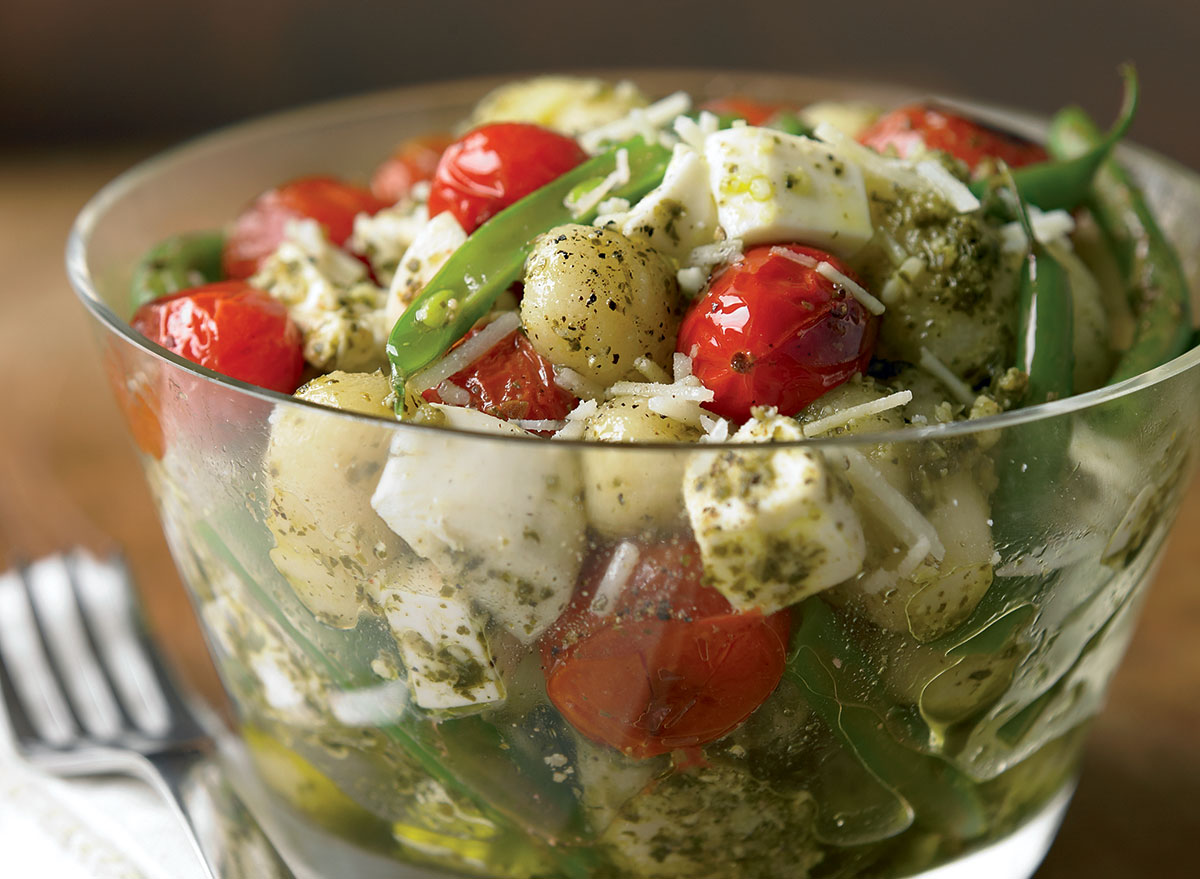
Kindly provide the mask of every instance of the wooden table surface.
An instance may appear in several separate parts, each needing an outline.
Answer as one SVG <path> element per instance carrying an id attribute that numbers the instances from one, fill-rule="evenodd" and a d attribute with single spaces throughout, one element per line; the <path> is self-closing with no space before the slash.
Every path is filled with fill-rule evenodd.
<path id="1" fill-rule="evenodd" d="M 151 147 L 0 155 L 0 371 L 9 400 L 0 419 L 0 496 L 22 510 L 28 523 L 43 521 L 66 503 L 79 515 L 57 514 L 42 542 L 68 544 L 106 532 L 124 548 L 145 594 L 151 618 L 173 660 L 200 691 L 215 698 L 220 692 L 191 612 L 167 552 L 134 452 L 100 370 L 87 316 L 70 289 L 61 266 L 65 238 L 76 211 L 101 184 L 151 151 Z M 1081 785 L 1058 839 L 1037 879 L 1179 879 L 1200 875 L 1196 844 L 1200 831 L 1200 539 L 1200 485 L 1193 484 L 1127 658 L 1114 683 L 1108 707 L 1098 720 L 1088 748 Z M 32 486 L 19 497 L 19 485 Z"/>

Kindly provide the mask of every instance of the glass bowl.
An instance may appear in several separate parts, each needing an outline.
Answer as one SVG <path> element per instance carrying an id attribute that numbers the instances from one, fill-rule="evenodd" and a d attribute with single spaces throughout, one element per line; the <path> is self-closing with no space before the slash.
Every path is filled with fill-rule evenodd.
<path id="1" fill-rule="evenodd" d="M 223 131 L 151 160 L 108 185 L 82 212 L 67 247 L 70 278 L 95 322 L 105 368 L 139 447 L 174 558 L 194 601 L 239 721 L 238 741 L 252 764 L 264 820 L 298 864 L 317 875 L 549 877 L 1028 877 L 1046 852 L 1071 792 L 1085 735 L 1123 652 L 1192 468 L 1200 395 L 1200 350 L 1113 387 L 979 421 L 801 442 L 622 446 L 552 441 L 390 421 L 314 405 L 216 375 L 146 342 L 126 326 L 131 265 L 167 233 L 219 227 L 258 191 L 286 178 L 320 171 L 361 178 L 403 137 L 453 125 L 498 79 L 414 88 L 322 105 Z M 868 573 L 786 609 L 771 638 L 742 636 L 746 615 L 683 621 L 687 607 L 621 618 L 638 651 L 599 658 L 593 671 L 551 702 L 544 673 L 570 639 L 548 646 L 546 633 L 579 579 L 597 615 L 623 577 L 698 574 L 689 533 L 725 502 L 728 555 L 705 555 L 702 566 L 742 572 L 750 589 L 780 587 L 804 562 L 789 542 L 803 515 L 823 516 L 836 506 L 864 531 Z M 910 96 L 901 89 L 782 76 L 655 72 L 633 75 L 648 93 L 737 94 L 798 101 L 854 96 L 892 105 Z M 1200 287 L 1200 178 L 1136 147 L 1121 148 L 1182 257 L 1193 288 Z M 829 505 L 772 519 L 745 514 L 757 477 L 799 471 L 825 481 Z M 693 653 L 721 686 L 681 706 L 662 696 L 665 654 Z M 562 700 L 593 703 L 592 723 L 630 722 L 642 737 L 622 750 L 563 718 Z M 772 663 L 783 676 L 748 718 L 742 704 Z M 714 742 L 694 734 L 704 710 L 738 717 Z M 973 112 L 1036 133 L 1037 119 L 971 104 Z"/>

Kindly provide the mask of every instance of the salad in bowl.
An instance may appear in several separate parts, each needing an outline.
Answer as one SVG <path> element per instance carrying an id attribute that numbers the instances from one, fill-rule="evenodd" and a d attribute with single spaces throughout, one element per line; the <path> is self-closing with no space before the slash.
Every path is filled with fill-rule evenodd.
<path id="1" fill-rule="evenodd" d="M 558 75 L 500 85 L 463 108 L 350 102 L 214 136 L 119 181 L 85 211 L 70 248 L 72 275 L 105 332 L 105 364 L 144 458 L 175 559 L 192 593 L 238 715 L 241 739 L 304 859 L 331 873 L 521 877 L 909 877 L 1031 837 L 1011 876 L 1034 870 L 1069 797 L 1087 724 L 1099 710 L 1192 466 L 1198 384 L 1188 288 L 1200 271 L 1174 248 L 1195 248 L 1200 186 L 1192 175 L 1118 144 L 1132 121 L 1138 85 L 1126 70 L 1124 106 L 1107 132 L 1071 108 L 1045 126 L 975 107 L 782 78 L 758 95 L 692 75 L 682 91 Z"/>

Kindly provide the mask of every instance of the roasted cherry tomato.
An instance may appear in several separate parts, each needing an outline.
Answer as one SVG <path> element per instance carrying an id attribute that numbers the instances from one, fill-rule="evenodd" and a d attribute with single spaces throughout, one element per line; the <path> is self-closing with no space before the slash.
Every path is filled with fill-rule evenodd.
<path id="1" fill-rule="evenodd" d="M 431 134 L 408 139 L 400 144 L 394 153 L 375 170 L 370 182 L 371 192 L 378 198 L 390 204 L 398 202 L 409 194 L 414 184 L 432 179 L 443 152 L 454 140 L 449 134 Z"/>
<path id="2" fill-rule="evenodd" d="M 342 247 L 353 232 L 354 217 L 361 213 L 374 214 L 388 204 L 363 188 L 330 177 L 314 176 L 297 179 L 263 193 L 237 217 L 227 237 L 222 256 L 222 266 L 226 277 L 232 279 L 248 278 L 256 272 L 263 260 L 277 249 L 283 238 L 288 220 L 313 219 L 323 226 L 333 244 Z"/>
<path id="3" fill-rule="evenodd" d="M 742 723 L 775 689 L 783 672 L 790 626 L 787 609 L 765 617 L 758 611 L 737 613 L 719 592 L 701 584 L 702 568 L 699 549 L 691 539 L 678 538 L 667 542 L 636 545 L 638 556 L 624 585 L 604 582 L 616 552 L 611 548 L 590 558 L 569 607 L 540 642 L 548 696 L 566 719 L 587 738 L 616 747 L 634 758 L 644 758 L 717 740 Z"/>
<path id="4" fill-rule="evenodd" d="M 884 115 L 857 136 L 860 142 L 882 153 L 892 150 L 901 157 L 907 158 L 922 147 L 946 152 L 964 162 L 972 171 L 986 159 L 999 159 L 1014 168 L 1047 160 L 1048 156 L 1043 147 L 1018 135 L 995 128 L 952 112 L 927 105 L 919 104 L 900 108 Z"/>
<path id="5" fill-rule="evenodd" d="M 429 216 L 449 210 L 468 234 L 505 208 L 572 169 L 588 157 L 573 139 L 536 125 L 521 123 L 496 123 L 475 128 L 445 150 L 433 178 L 428 205 Z"/>
<path id="6" fill-rule="evenodd" d="M 739 96 L 731 96 L 709 100 L 703 103 L 699 108 L 720 115 L 732 116 L 744 119 L 750 126 L 761 126 L 766 124 L 780 113 L 793 111 L 795 107 L 782 103 L 770 103 Z"/>
<path id="7" fill-rule="evenodd" d="M 292 393 L 300 383 L 304 366 L 302 336 L 281 303 L 243 281 L 224 281 L 182 291 L 150 302 L 138 309 L 131 321 L 131 326 L 152 341 L 198 364 L 241 381 L 284 393 Z"/>
<path id="8" fill-rule="evenodd" d="M 579 401 L 574 395 L 555 384 L 552 365 L 536 352 L 523 333 L 514 330 L 468 367 L 453 375 L 448 381 L 469 392 L 469 406 L 500 418 L 518 420 L 562 420 Z M 424 399 L 434 402 L 444 402 L 435 388 L 423 393 Z"/>
<path id="9" fill-rule="evenodd" d="M 825 262 L 857 283 L 852 271 L 829 253 L 792 244 L 756 247 L 746 251 L 742 260 L 725 268 L 683 318 L 677 350 L 693 357 L 693 371 L 716 398 L 705 406 L 713 412 L 742 423 L 749 418 L 751 406 L 775 406 L 782 414 L 793 415 L 826 392 L 867 368 L 878 336 L 878 321 L 859 301 L 816 269 L 785 255 L 788 250 L 806 261 Z"/>

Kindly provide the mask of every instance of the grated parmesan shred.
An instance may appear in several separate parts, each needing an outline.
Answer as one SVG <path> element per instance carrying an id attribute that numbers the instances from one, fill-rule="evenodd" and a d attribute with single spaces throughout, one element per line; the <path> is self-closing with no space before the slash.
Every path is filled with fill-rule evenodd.
<path id="1" fill-rule="evenodd" d="M 816 259 L 806 254 L 796 252 L 784 246 L 774 246 L 770 249 L 769 254 L 783 257 L 815 271 L 836 285 L 841 287 L 851 294 L 869 312 L 875 315 L 882 315 L 886 309 L 883 303 L 855 281 L 841 272 L 829 262 Z"/>
<path id="2" fill-rule="evenodd" d="M 912 399 L 912 391 L 904 390 L 879 399 L 843 409 L 823 418 L 817 419 L 802 426 L 804 436 L 810 438 L 847 425 L 853 420 L 881 413 L 908 404 Z"/>
<path id="3" fill-rule="evenodd" d="M 932 160 L 924 160 L 917 163 L 915 167 L 916 173 L 936 190 L 959 213 L 968 213 L 979 209 L 981 204 L 978 198 L 959 180 L 937 162 Z"/>
<path id="4" fill-rule="evenodd" d="M 665 370 L 648 357 L 643 355 L 635 359 L 634 364 L 635 368 L 646 378 L 652 382 L 665 384 L 671 382 L 671 378 Z"/>
<path id="5" fill-rule="evenodd" d="M 553 435 L 553 439 L 560 440 L 579 440 L 583 438 L 587 418 L 595 414 L 599 406 L 595 399 L 586 399 L 577 406 L 567 415 L 564 425 Z"/>
<path id="6" fill-rule="evenodd" d="M 922 347 L 918 366 L 923 369 L 939 381 L 951 394 L 956 400 L 966 406 L 972 406 L 976 398 L 975 393 L 926 347 Z"/>
<path id="7" fill-rule="evenodd" d="M 607 143 L 622 141 L 644 132 L 642 126 L 649 126 L 650 130 L 666 125 L 676 117 L 688 112 L 691 108 L 691 99 L 685 92 L 677 92 L 643 108 L 636 108 L 624 117 L 584 133 L 578 139 L 582 148 L 590 154 L 597 154 Z M 652 134 L 651 141 L 655 139 Z"/>
<path id="8" fill-rule="evenodd" d="M 878 569 L 862 577 L 859 581 L 859 586 L 863 591 L 873 594 L 877 594 L 893 583 L 895 579 L 905 579 L 911 576 L 925 560 L 929 554 L 931 546 L 927 537 L 921 536 L 910 548 L 894 570 Z"/>
<path id="9" fill-rule="evenodd" d="M 589 605 L 589 610 L 599 616 L 606 616 L 614 610 L 617 599 L 624 590 L 636 567 L 640 554 L 637 546 L 634 542 L 626 540 L 618 544 L 603 575 L 595 588 L 595 592 Z"/>
<path id="10" fill-rule="evenodd" d="M 520 419 L 509 422 L 524 430 L 534 432 L 556 432 L 562 430 L 566 424 L 566 420 L 532 419 Z"/>
<path id="11" fill-rule="evenodd" d="M 459 406 L 466 406 L 470 404 L 471 400 L 470 392 L 447 379 L 437 385 L 437 391 L 438 395 L 443 402 L 447 404 Z"/>
<path id="12" fill-rule="evenodd" d="M 604 389 L 594 384 L 577 372 L 567 367 L 558 366 L 554 368 L 554 381 L 556 385 L 584 400 L 598 400 L 604 396 Z"/>
<path id="13" fill-rule="evenodd" d="M 472 364 L 508 335 L 520 326 L 519 315 L 514 311 L 500 313 L 498 317 L 476 334 L 449 351 L 439 360 L 414 375 L 410 381 L 410 388 L 418 394 L 430 388 L 436 387 L 444 381 Z"/>
<path id="14" fill-rule="evenodd" d="M 907 540 L 910 546 L 916 546 L 921 539 L 928 541 L 929 551 L 939 562 L 945 556 L 945 549 L 934 527 L 903 494 L 890 484 L 862 453 L 854 449 L 846 449 L 840 452 L 847 464 L 846 474 L 856 490 L 874 501 L 870 508 L 899 536 Z"/>
<path id="15" fill-rule="evenodd" d="M 612 190 L 629 182 L 630 176 L 630 169 L 627 149 L 619 149 L 616 155 L 616 167 L 600 184 L 582 195 L 576 200 L 572 201 L 569 197 L 564 200 L 564 206 L 571 210 L 574 217 L 578 218 L 590 212 L 608 199 L 609 194 Z"/>

